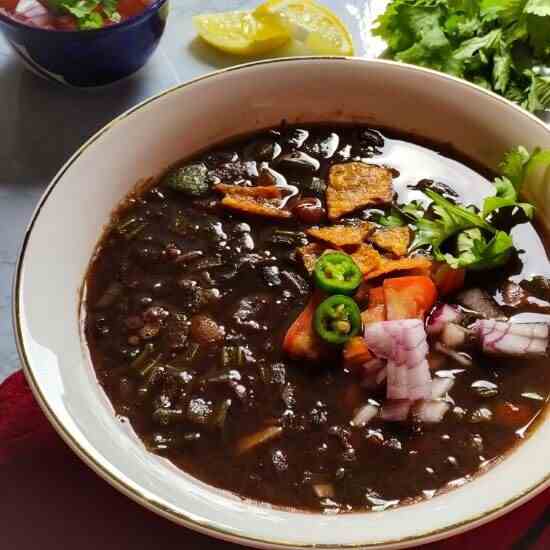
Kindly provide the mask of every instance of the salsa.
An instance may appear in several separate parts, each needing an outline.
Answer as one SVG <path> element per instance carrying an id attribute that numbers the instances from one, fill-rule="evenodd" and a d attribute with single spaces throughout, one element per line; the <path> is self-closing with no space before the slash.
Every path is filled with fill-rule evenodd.
<path id="1" fill-rule="evenodd" d="M 92 261 L 85 283 L 85 335 L 97 376 L 120 419 L 129 422 L 148 450 L 163 456 L 194 477 L 244 497 L 281 506 L 323 512 L 376 511 L 425 499 L 460 485 L 498 461 L 527 435 L 550 396 L 550 371 L 546 357 L 550 316 L 550 267 L 544 242 L 528 219 L 532 213 L 509 188 L 498 204 L 485 198 L 495 194 L 489 172 L 468 162 L 451 149 L 388 130 L 336 125 L 293 127 L 283 126 L 219 146 L 180 163 L 148 186 L 130 195 L 116 211 Z M 510 182 L 520 181 L 521 173 L 508 170 Z M 505 175 L 495 182 L 498 189 L 507 185 Z"/>
<path id="2" fill-rule="evenodd" d="M 0 0 L 0 13 L 16 21 L 32 26 L 44 29 L 66 31 L 99 29 L 121 22 L 142 12 L 151 4 L 150 0 L 28 0 Z"/>

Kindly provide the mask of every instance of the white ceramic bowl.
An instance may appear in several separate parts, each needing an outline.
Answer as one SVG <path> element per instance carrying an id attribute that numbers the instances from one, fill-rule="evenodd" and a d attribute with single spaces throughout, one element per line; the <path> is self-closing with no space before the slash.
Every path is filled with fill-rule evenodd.
<path id="1" fill-rule="evenodd" d="M 299 548 L 401 548 L 457 534 L 503 514 L 535 495 L 550 483 L 550 422 L 541 423 L 533 435 L 496 467 L 468 484 L 425 502 L 388 511 L 331 516 L 281 510 L 250 502 L 209 486 L 176 469 L 167 460 L 147 452 L 128 427 L 116 419 L 110 404 L 98 384 L 79 335 L 78 294 L 96 242 L 113 208 L 140 179 L 158 174 L 169 164 L 228 137 L 279 124 L 283 118 L 290 122 L 345 121 L 387 126 L 450 143 L 470 157 L 494 168 L 506 150 L 516 145 L 550 147 L 550 130 L 539 120 L 497 96 L 459 80 L 427 70 L 387 62 L 336 58 L 306 58 L 261 62 L 214 73 L 162 93 L 120 116 L 90 139 L 57 174 L 38 207 L 25 238 L 15 280 L 14 320 L 22 362 L 36 396 L 54 426 L 74 451 L 100 475 L 135 501 L 174 521 L 207 534 L 256 547 Z M 550 173 L 534 198 L 545 213 L 550 203 Z"/>

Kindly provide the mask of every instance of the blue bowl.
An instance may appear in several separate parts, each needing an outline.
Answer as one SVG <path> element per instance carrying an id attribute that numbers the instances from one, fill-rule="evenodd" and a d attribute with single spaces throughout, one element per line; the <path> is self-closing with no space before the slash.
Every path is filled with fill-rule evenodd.
<path id="1" fill-rule="evenodd" d="M 14 51 L 29 69 L 43 77 L 68 85 L 78 87 L 89 87 L 106 85 L 131 75 L 145 64 L 156 48 L 164 31 L 168 10 L 168 0 L 159 0 L 154 2 L 141 13 L 120 23 L 96 30 L 76 31 L 66 31 L 43 29 L 23 24 L 0 13 L 0 29 L 6 37 Z"/>

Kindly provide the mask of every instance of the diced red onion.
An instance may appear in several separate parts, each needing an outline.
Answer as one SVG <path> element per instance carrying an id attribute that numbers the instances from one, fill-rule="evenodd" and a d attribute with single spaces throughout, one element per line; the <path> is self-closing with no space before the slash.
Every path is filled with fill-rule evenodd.
<path id="1" fill-rule="evenodd" d="M 432 399 L 438 399 L 443 397 L 451 390 L 455 383 L 455 379 L 451 378 L 435 377 L 432 381 L 431 387 L 432 391 Z"/>
<path id="2" fill-rule="evenodd" d="M 533 357 L 545 355 L 548 349 L 549 337 L 550 332 L 548 324 L 542 323 L 511 323 L 502 321 L 492 320 L 480 320 L 475 323 L 472 328 L 479 336 L 483 352 L 488 354 L 510 356 L 529 356 Z"/>
<path id="3" fill-rule="evenodd" d="M 440 400 L 422 400 L 415 403 L 411 414 L 418 420 L 425 423 L 436 423 L 440 422 L 451 408 L 451 404 L 448 402 Z"/>
<path id="4" fill-rule="evenodd" d="M 367 403 L 358 409 L 355 415 L 351 421 L 351 424 L 356 427 L 363 427 L 375 417 L 376 417 L 379 411 L 379 407 L 370 403 Z"/>
<path id="5" fill-rule="evenodd" d="M 463 318 L 463 313 L 457 306 L 444 303 L 440 303 L 433 309 L 428 318 L 426 326 L 427 333 L 431 335 L 436 335 L 440 334 L 448 323 L 455 323 L 457 324 L 461 322 Z"/>
<path id="6" fill-rule="evenodd" d="M 435 350 L 449 357 L 461 365 L 467 367 L 472 366 L 473 362 L 470 356 L 465 353 L 456 351 L 451 349 L 444 345 L 439 342 L 435 343 Z"/>
<path id="7" fill-rule="evenodd" d="M 365 327 L 365 338 L 372 352 L 377 356 L 388 360 L 387 369 L 387 399 L 410 400 L 431 398 L 431 377 L 427 359 L 428 347 L 425 330 L 422 321 L 415 319 L 404 320 L 388 321 L 373 323 Z"/>
<path id="8" fill-rule="evenodd" d="M 15 12 L 16 15 L 21 17 L 28 23 L 45 28 L 51 28 L 53 23 L 52 18 L 48 11 L 41 3 L 36 0 L 20 0 L 16 7 Z"/>

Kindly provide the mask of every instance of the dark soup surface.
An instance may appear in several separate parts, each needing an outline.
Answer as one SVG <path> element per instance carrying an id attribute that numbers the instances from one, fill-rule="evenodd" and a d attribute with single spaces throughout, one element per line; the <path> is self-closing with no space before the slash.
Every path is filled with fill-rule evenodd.
<path id="1" fill-rule="evenodd" d="M 534 160 L 521 147 L 507 156 L 495 188 L 487 171 L 472 169 L 451 150 L 388 131 L 352 126 L 329 125 L 297 128 L 285 126 L 222 145 L 175 166 L 149 188 L 128 198 L 115 214 L 93 260 L 86 282 L 86 335 L 97 376 L 120 418 L 128 420 L 146 447 L 205 482 L 255 500 L 318 512 L 380 510 L 426 498 L 461 484 L 487 468 L 523 438 L 548 401 L 550 374 L 547 357 L 550 305 L 550 270 L 545 245 L 530 221 L 533 209 L 518 198 L 525 167 Z"/>

